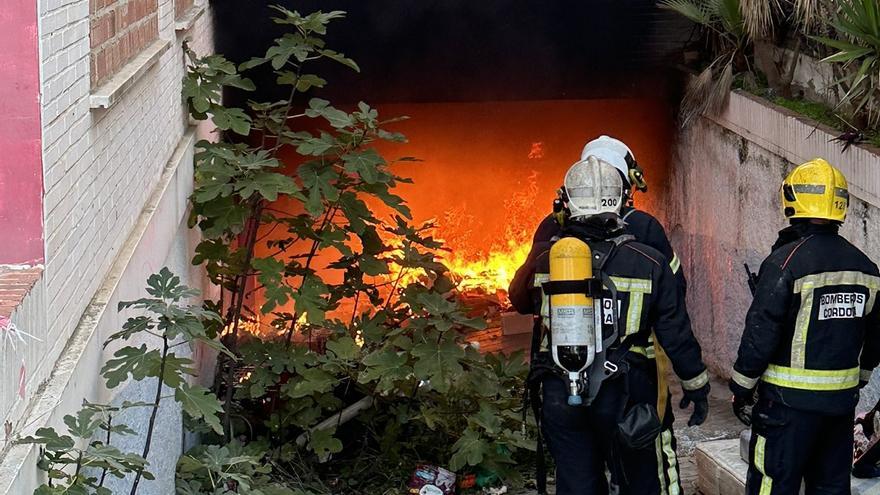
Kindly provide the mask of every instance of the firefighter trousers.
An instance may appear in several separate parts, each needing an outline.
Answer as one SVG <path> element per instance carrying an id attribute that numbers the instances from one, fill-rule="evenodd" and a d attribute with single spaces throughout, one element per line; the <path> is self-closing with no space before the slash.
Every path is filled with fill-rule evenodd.
<path id="1" fill-rule="evenodd" d="M 628 404 L 641 403 L 656 403 L 656 383 L 653 368 L 633 367 L 628 373 L 627 381 L 620 378 L 605 381 L 595 401 L 589 407 L 567 405 L 568 390 L 563 379 L 557 376 L 547 376 L 543 381 L 542 431 L 556 466 L 556 495 L 605 495 L 610 492 L 605 468 L 611 473 L 611 483 L 617 486 L 618 495 L 681 495 L 675 440 L 672 430 L 672 410 L 668 404 L 663 430 L 651 447 L 635 450 L 621 445 L 616 436 L 618 422 L 628 397 Z M 628 382 L 628 392 L 624 390 Z"/>
<path id="2" fill-rule="evenodd" d="M 802 481 L 805 487 L 805 495 L 850 495 L 850 474 L 852 465 L 854 413 L 838 416 L 794 409 L 777 402 L 761 398 L 752 410 L 752 434 L 749 452 L 750 459 L 746 488 L 746 495 L 799 495 Z"/>

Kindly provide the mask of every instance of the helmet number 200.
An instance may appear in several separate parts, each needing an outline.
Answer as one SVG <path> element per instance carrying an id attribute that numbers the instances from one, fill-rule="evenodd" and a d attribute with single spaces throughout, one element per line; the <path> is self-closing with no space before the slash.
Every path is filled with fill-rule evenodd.
<path id="1" fill-rule="evenodd" d="M 601 206 L 604 207 L 616 207 L 618 203 L 618 198 L 601 198 Z"/>

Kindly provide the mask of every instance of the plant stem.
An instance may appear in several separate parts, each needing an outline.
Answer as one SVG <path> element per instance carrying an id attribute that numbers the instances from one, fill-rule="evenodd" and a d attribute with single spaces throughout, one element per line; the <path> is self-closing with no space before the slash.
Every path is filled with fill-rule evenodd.
<path id="1" fill-rule="evenodd" d="M 112 414 L 108 414 L 106 442 L 105 446 L 110 446 L 111 435 L 112 423 Z M 107 470 L 105 467 L 102 471 L 98 487 L 102 487 L 105 481 Z"/>
<path id="2" fill-rule="evenodd" d="M 235 306 L 231 318 L 233 327 L 228 340 L 228 347 L 232 352 L 236 352 L 237 335 L 246 289 L 247 276 L 253 255 L 258 233 L 262 211 L 262 202 L 256 196 L 252 201 L 252 211 L 246 241 L 246 250 L 244 264 L 244 272 L 240 275 L 236 288 L 237 292 L 234 296 Z M 224 433 L 227 439 L 231 439 L 231 413 L 234 385 L 234 367 L 231 360 L 226 359 L 227 364 L 226 371 L 226 387 L 224 401 Z"/>
<path id="3" fill-rule="evenodd" d="M 168 340 L 167 336 L 163 336 L 163 349 L 161 362 L 157 380 L 157 387 L 154 402 L 148 426 L 147 435 L 142 455 L 142 457 L 146 462 L 151 446 L 152 438 L 155 426 L 156 419 L 162 396 L 163 379 L 169 348 Z M 130 493 L 130 495 L 135 495 L 137 491 L 143 471 L 143 469 L 139 469 L 136 474 Z"/>
<path id="4" fill-rule="evenodd" d="M 320 236 L 323 232 L 329 222 L 331 222 L 339 207 L 334 204 L 325 214 L 320 227 L 317 231 L 317 235 Z M 307 256 L 304 270 L 308 271 L 320 245 L 320 240 L 314 240 Z M 293 318 L 287 333 L 286 340 L 286 344 L 290 346 L 295 331 L 299 314 L 294 310 Z M 307 274 L 304 274 L 300 286 L 300 290 L 304 284 Z"/>

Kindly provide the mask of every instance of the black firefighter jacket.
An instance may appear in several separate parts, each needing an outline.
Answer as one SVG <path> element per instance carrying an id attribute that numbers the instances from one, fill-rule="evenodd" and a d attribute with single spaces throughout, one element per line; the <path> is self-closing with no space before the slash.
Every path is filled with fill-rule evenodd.
<path id="1" fill-rule="evenodd" d="M 686 281 L 680 261 L 672 247 L 661 224 L 651 214 L 626 205 L 621 211 L 620 215 L 627 225 L 626 232 L 635 237 L 636 240 L 657 250 L 669 261 L 671 268 L 682 288 L 686 293 Z M 539 225 L 534 235 L 533 243 L 550 241 L 554 237 L 560 234 L 560 227 L 552 215 L 548 215 Z M 536 256 L 541 253 L 536 253 L 533 246 L 532 253 Z"/>
<path id="2" fill-rule="evenodd" d="M 652 330 L 671 360 L 674 370 L 685 389 L 692 390 L 700 388 L 708 382 L 708 375 L 701 356 L 701 349 L 691 330 L 690 320 L 685 306 L 683 293 L 665 257 L 658 251 L 642 243 L 631 241 L 612 249 L 612 242 L 588 240 L 588 243 L 595 254 L 611 253 L 602 270 L 611 279 L 618 293 L 618 344 L 624 337 L 633 339 L 634 344 L 630 351 L 642 354 L 654 348 L 651 344 Z M 540 253 L 530 258 L 518 269 L 510 287 L 509 294 L 516 310 L 524 314 L 539 314 L 542 318 L 541 330 L 546 329 L 549 302 L 540 287 L 543 282 L 549 280 L 549 251 L 552 241 L 539 241 L 532 248 Z M 608 338 L 613 333 L 612 314 L 613 303 L 611 291 L 605 286 L 602 300 L 596 302 L 597 308 L 602 307 L 603 337 Z"/>
<path id="3" fill-rule="evenodd" d="M 880 308 L 875 304 L 880 283 L 877 266 L 846 240 L 837 234 L 837 226 L 798 223 L 780 232 L 780 237 L 769 256 L 761 265 L 755 295 L 746 317 L 745 327 L 732 378 L 740 386 L 753 390 L 760 380 L 759 393 L 762 398 L 784 404 L 796 409 L 832 414 L 851 414 L 857 403 L 859 380 L 867 381 L 880 360 Z"/>

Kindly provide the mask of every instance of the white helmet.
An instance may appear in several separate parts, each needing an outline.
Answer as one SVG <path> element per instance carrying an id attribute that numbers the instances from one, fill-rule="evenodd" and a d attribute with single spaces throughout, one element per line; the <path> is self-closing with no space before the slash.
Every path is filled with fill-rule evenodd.
<path id="1" fill-rule="evenodd" d="M 603 213 L 619 213 L 623 203 L 624 189 L 623 180 L 615 166 L 594 155 L 590 155 L 584 160 L 579 161 L 570 167 L 565 176 L 563 188 L 566 196 L 565 200 L 572 219 L 576 219 Z"/>
<path id="2" fill-rule="evenodd" d="M 588 142 L 584 147 L 581 154 L 581 160 L 585 160 L 589 156 L 596 156 L 612 165 L 620 171 L 629 185 L 630 179 L 630 168 L 626 159 L 627 153 L 635 163 L 635 157 L 631 150 L 626 144 L 619 140 L 606 135 L 603 135 Z"/>

